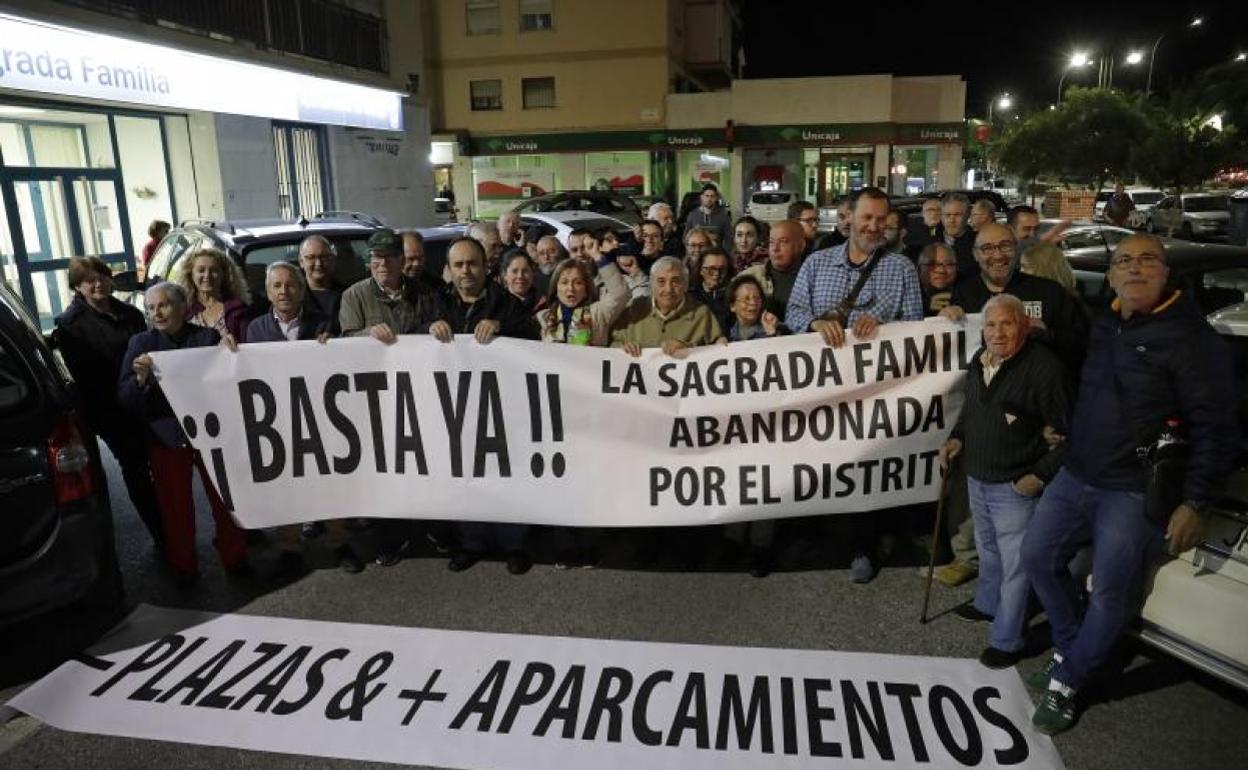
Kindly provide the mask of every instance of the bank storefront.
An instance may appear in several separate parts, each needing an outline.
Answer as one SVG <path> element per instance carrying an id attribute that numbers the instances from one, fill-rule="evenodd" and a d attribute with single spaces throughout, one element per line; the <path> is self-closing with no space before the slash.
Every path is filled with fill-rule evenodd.
<path id="1" fill-rule="evenodd" d="M 24 298 L 46 329 L 71 299 L 64 278 L 71 257 L 96 254 L 118 269 L 132 269 L 152 220 L 312 215 L 335 206 L 328 127 L 351 126 L 398 134 L 404 126 L 398 93 L 0 14 L 0 275 Z"/>
<path id="2" fill-rule="evenodd" d="M 464 156 L 456 160 L 456 189 L 471 191 L 470 216 L 490 219 L 528 198 L 556 190 L 607 188 L 624 194 L 660 196 L 674 202 L 708 182 L 717 184 L 736 211 L 747 194 L 765 190 L 791 190 L 820 206 L 840 195 L 874 183 L 900 196 L 957 184 L 962 124 L 873 124 L 738 126 L 698 129 L 539 134 L 458 138 L 456 145 Z M 940 165 L 954 169 L 949 180 L 941 179 Z"/>

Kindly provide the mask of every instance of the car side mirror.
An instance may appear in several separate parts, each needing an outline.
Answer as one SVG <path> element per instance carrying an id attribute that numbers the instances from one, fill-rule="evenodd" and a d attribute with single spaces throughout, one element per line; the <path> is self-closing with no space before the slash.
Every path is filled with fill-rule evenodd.
<path id="1" fill-rule="evenodd" d="M 138 279 L 137 272 L 133 270 L 129 270 L 117 274 L 112 277 L 113 288 L 117 291 L 128 292 L 134 292 L 143 290 L 144 286 L 144 282 Z"/>

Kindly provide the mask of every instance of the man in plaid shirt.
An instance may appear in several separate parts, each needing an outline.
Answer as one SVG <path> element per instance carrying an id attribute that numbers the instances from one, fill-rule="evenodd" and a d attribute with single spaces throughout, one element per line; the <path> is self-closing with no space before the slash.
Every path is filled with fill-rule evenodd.
<path id="1" fill-rule="evenodd" d="M 791 293 L 786 313 L 786 323 L 794 333 L 818 332 L 829 346 L 839 347 L 845 344 L 847 326 L 859 340 L 872 338 L 880 324 L 898 320 L 917 321 L 924 317 L 921 287 L 917 272 L 907 256 L 883 251 L 885 222 L 890 208 L 888 196 L 878 188 L 866 187 L 854 194 L 850 202 L 851 229 L 847 243 L 811 253 L 800 269 Z M 869 583 L 877 573 L 873 558 L 879 542 L 878 518 L 884 511 L 840 515 L 835 520 L 837 539 L 848 541 L 851 551 L 850 578 L 853 583 Z M 844 317 L 835 312 L 857 284 L 862 270 L 874 258 L 879 260 Z"/>
<path id="2" fill-rule="evenodd" d="M 923 319 L 922 291 L 917 272 L 908 258 L 897 253 L 883 253 L 849 311 L 846 323 L 827 317 L 847 297 L 858 280 L 861 270 L 885 241 L 884 228 L 890 206 L 888 196 L 878 188 L 866 187 L 854 194 L 851 200 L 851 232 L 848 242 L 832 248 L 814 252 L 805 261 L 796 279 L 786 311 L 786 324 L 796 333 L 810 331 L 819 332 L 830 346 L 839 347 L 845 343 L 845 326 L 850 326 L 858 339 L 871 338 L 879 324 L 900 320 L 912 321 Z"/>

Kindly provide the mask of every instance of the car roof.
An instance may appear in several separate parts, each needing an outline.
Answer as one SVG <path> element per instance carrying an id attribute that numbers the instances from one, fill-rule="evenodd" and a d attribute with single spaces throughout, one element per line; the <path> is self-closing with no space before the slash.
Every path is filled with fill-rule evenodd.
<path id="1" fill-rule="evenodd" d="M 1248 302 L 1243 302 L 1220 309 L 1209 315 L 1207 320 L 1219 333 L 1239 337 L 1248 337 Z"/>
<path id="2" fill-rule="evenodd" d="M 579 210 L 552 212 L 548 211 L 540 212 L 522 212 L 522 218 L 536 219 L 554 224 L 561 224 L 575 228 L 583 221 L 590 220 L 596 221 L 605 220 L 619 224 L 622 228 L 632 228 L 628 224 L 614 217 L 596 212 Z"/>

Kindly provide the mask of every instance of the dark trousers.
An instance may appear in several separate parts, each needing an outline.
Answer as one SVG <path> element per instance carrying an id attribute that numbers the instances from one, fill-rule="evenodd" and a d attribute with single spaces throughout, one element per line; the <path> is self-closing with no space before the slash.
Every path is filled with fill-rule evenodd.
<path id="1" fill-rule="evenodd" d="M 156 544 L 163 544 L 163 527 L 160 511 L 153 488 L 146 432 L 142 425 L 124 424 L 110 420 L 100 422 L 95 427 L 98 436 L 114 455 L 120 467 L 128 495 L 138 515 Z"/>
<path id="2" fill-rule="evenodd" d="M 195 544 L 195 512 L 192 483 L 192 470 L 197 469 L 208 497 L 216 527 L 214 543 L 224 567 L 230 569 L 240 566 L 247 557 L 246 538 L 217 494 L 198 452 L 188 447 L 172 448 L 153 441 L 149 446 L 152 477 L 164 527 L 166 559 L 173 569 L 182 573 L 193 573 L 199 568 Z"/>
<path id="3" fill-rule="evenodd" d="M 1023 539 L 1021 554 L 1023 567 L 1050 621 L 1054 646 L 1064 659 L 1051 674 L 1060 683 L 1078 689 L 1111 652 L 1124 626 L 1137 612 L 1148 562 L 1161 554 L 1162 530 L 1145 516 L 1143 494 L 1097 488 L 1063 469 L 1045 489 Z M 1086 604 L 1068 566 L 1079 548 L 1090 542 L 1092 546 L 1092 590 Z"/>
<path id="4" fill-rule="evenodd" d="M 523 551 L 529 525 L 515 524 L 501 524 L 478 522 L 459 522 L 458 529 L 460 546 L 465 551 L 476 554 L 495 553 L 508 554 Z"/>

